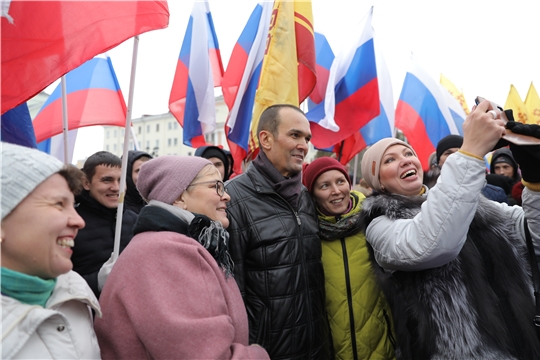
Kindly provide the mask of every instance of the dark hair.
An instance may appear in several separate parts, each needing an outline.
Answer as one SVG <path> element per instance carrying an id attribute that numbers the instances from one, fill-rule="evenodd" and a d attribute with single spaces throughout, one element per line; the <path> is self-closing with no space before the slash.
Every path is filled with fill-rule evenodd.
<path id="1" fill-rule="evenodd" d="M 278 134 L 278 127 L 280 123 L 281 119 L 279 115 L 281 108 L 290 108 L 295 110 L 299 112 L 305 116 L 305 113 L 298 107 L 294 105 L 288 104 L 275 104 L 265 109 L 260 116 L 258 125 L 257 130 L 257 137 L 259 141 L 259 133 L 264 130 L 269 131 L 275 138 Z"/>
<path id="2" fill-rule="evenodd" d="M 79 195 L 83 188 L 83 183 L 84 173 L 74 165 L 68 164 L 57 173 L 64 177 L 67 182 L 68 186 L 70 190 L 74 195 Z"/>
<path id="3" fill-rule="evenodd" d="M 82 169 L 88 181 L 91 181 L 96 171 L 96 167 L 100 165 L 104 165 L 108 167 L 121 167 L 122 160 L 117 156 L 109 152 L 105 151 L 99 151 L 88 157 Z"/>

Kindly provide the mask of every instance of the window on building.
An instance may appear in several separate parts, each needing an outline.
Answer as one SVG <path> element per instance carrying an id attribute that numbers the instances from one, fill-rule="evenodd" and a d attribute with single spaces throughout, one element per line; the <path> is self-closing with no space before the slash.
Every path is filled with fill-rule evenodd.
<path id="1" fill-rule="evenodd" d="M 178 139 L 176 138 L 175 137 L 173 143 L 174 141 L 174 146 L 177 146 L 178 144 Z"/>
<path id="2" fill-rule="evenodd" d="M 110 149 L 109 145 L 106 145 L 106 151 L 111 151 L 108 149 Z"/>
<path id="3" fill-rule="evenodd" d="M 175 130 L 178 129 L 178 122 L 174 122 L 174 128 Z"/>
<path id="4" fill-rule="evenodd" d="M 106 132 L 106 138 L 109 138 L 110 136 L 110 132 L 108 129 Z"/>
<path id="5" fill-rule="evenodd" d="M 146 142 L 146 147 L 147 151 L 150 150 L 150 142 L 148 139 Z"/>
<path id="6" fill-rule="evenodd" d="M 172 122 L 168 122 L 168 130 L 172 130 L 173 123 Z"/>
<path id="7" fill-rule="evenodd" d="M 170 138 L 168 138 L 167 143 L 168 146 L 170 147 L 172 144 L 172 139 Z"/>
<path id="8" fill-rule="evenodd" d="M 150 133 L 150 125 L 147 125 L 146 129 L 146 133 Z"/>
<path id="9" fill-rule="evenodd" d="M 141 134 L 142 132 L 142 126 L 138 126 L 138 134 Z"/>
<path id="10" fill-rule="evenodd" d="M 117 149 L 117 145 L 115 143 L 113 146 L 113 150 L 115 153 Z"/>
<path id="11" fill-rule="evenodd" d="M 159 148 L 159 141 L 157 138 L 155 142 L 155 147 Z"/>
<path id="12" fill-rule="evenodd" d="M 156 124 L 156 132 L 159 132 L 159 125 L 161 124 Z"/>
<path id="13" fill-rule="evenodd" d="M 114 138 L 118 137 L 117 136 L 117 130 L 114 130 Z"/>

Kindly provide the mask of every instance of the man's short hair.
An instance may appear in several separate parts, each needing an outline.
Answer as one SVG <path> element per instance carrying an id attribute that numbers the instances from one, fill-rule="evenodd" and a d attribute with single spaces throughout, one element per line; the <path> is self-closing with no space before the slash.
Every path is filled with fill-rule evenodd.
<path id="1" fill-rule="evenodd" d="M 88 157 L 82 169 L 88 181 L 91 182 L 92 178 L 96 172 L 96 167 L 100 165 L 104 165 L 108 167 L 121 167 L 122 162 L 119 157 L 107 151 L 99 151 Z"/>
<path id="2" fill-rule="evenodd" d="M 305 114 L 299 107 L 289 104 L 275 104 L 265 109 L 262 113 L 260 117 L 257 129 L 257 136 L 259 141 L 259 135 L 262 130 L 269 131 L 275 138 L 278 134 L 278 128 L 281 119 L 279 113 L 282 108 L 290 108 L 295 110 L 299 112 L 305 116 Z"/>

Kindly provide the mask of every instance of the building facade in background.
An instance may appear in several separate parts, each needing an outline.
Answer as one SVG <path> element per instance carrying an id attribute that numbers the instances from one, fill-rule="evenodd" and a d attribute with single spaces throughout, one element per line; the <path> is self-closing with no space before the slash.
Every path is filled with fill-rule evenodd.
<path id="1" fill-rule="evenodd" d="M 129 150 L 135 149 L 135 144 L 134 140 L 138 142 L 139 146 L 139 150 L 145 151 L 155 157 L 165 155 L 177 155 L 190 156 L 194 154 L 195 149 L 183 144 L 183 129 L 171 113 L 167 113 L 156 115 L 144 115 L 140 118 L 132 119 L 133 134 L 130 138 L 129 146 Z M 207 143 L 220 146 L 227 150 L 228 147 L 224 131 L 224 125 L 226 121 L 228 110 L 222 96 L 216 97 L 216 129 L 213 133 L 206 136 Z M 104 135 L 103 150 L 108 151 L 119 156 L 123 154 L 124 134 L 124 128 L 113 126 L 104 126 Z"/>

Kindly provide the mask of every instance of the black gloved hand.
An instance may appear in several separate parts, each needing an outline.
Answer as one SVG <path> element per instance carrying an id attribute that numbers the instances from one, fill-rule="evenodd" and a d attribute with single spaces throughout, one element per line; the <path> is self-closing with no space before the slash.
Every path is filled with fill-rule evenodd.
<path id="1" fill-rule="evenodd" d="M 516 145 L 510 142 L 510 148 L 515 159 L 518 163 L 520 167 L 523 179 L 528 182 L 536 183 L 540 183 L 540 145 Z M 517 134 L 532 136 L 540 139 L 540 126 L 535 124 L 523 124 L 518 122 L 510 121 L 506 123 L 506 128 Z"/>

